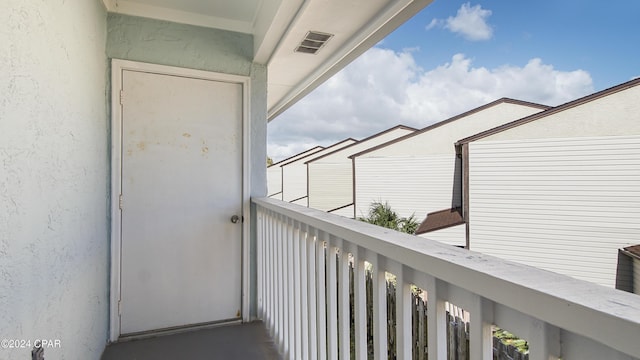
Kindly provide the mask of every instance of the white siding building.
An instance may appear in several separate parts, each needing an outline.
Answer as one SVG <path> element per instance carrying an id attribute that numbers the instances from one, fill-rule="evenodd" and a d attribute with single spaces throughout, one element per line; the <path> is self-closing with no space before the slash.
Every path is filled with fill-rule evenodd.
<path id="1" fill-rule="evenodd" d="M 468 172 L 465 181 L 465 190 L 470 249 L 549 270 L 611 287 L 615 286 L 616 278 L 618 249 L 637 243 L 640 238 L 640 112 L 640 80 L 634 80 L 460 141 Z"/>
<path id="2" fill-rule="evenodd" d="M 348 217 L 354 217 L 354 189 L 352 161 L 349 156 L 367 149 L 411 133 L 417 129 L 400 125 L 373 135 L 347 147 L 307 161 L 308 175 L 309 207 L 331 212 Z"/>
<path id="3" fill-rule="evenodd" d="M 281 166 L 282 176 L 282 200 L 305 206 L 308 206 L 307 193 L 307 169 L 306 162 L 315 159 L 324 155 L 351 145 L 358 142 L 355 139 L 349 138 L 327 147 L 321 150 L 303 157 L 298 158 Z"/>
<path id="4" fill-rule="evenodd" d="M 516 100 L 503 98 L 405 136 L 359 153 L 352 156 L 355 173 L 355 198 L 356 216 L 362 216 L 367 213 L 371 203 L 375 201 L 386 202 L 401 216 L 406 217 L 413 215 L 420 221 L 432 212 L 459 207 L 461 203 L 461 184 L 457 181 L 460 170 L 460 159 L 457 159 L 454 143 L 459 139 L 540 111 L 548 107 Z M 427 237 L 458 246 L 465 246 L 465 227 L 459 225 L 454 227 L 432 228 Z"/>
<path id="5" fill-rule="evenodd" d="M 267 176 L 268 196 L 275 199 L 282 200 L 282 166 L 293 162 L 304 157 L 311 155 L 325 148 L 321 146 L 317 146 L 313 148 L 292 156 L 283 160 L 278 161 L 267 168 Z"/>

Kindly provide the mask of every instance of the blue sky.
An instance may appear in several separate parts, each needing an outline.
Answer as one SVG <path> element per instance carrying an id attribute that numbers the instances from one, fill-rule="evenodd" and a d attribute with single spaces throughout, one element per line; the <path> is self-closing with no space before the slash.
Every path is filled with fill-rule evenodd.
<path id="1" fill-rule="evenodd" d="M 452 53 L 464 53 L 472 57 L 476 64 L 491 68 L 507 64 L 522 64 L 533 58 L 538 58 L 560 70 L 582 69 L 590 72 L 597 91 L 628 80 L 632 77 L 640 75 L 640 1 L 615 0 L 609 3 L 587 0 L 550 0 L 536 1 L 498 0 L 475 3 L 469 2 L 470 7 L 478 6 L 491 12 L 486 20 L 493 30 L 493 37 L 484 41 L 470 41 L 463 36 L 441 28 L 425 29 L 433 19 L 446 19 L 455 15 L 465 2 L 437 0 L 386 38 L 380 46 L 399 51 L 405 48 L 420 47 L 413 55 L 420 65 L 426 68 L 432 68 L 450 59 Z"/>
<path id="2" fill-rule="evenodd" d="M 506 0 L 465 1 L 435 0 L 434 2 L 346 68 L 269 124 L 268 154 L 278 160 L 318 145 L 329 145 L 347 137 L 362 138 L 399 124 L 421 128 L 502 97 L 508 97 L 550 105 L 557 105 L 629 80 L 640 75 L 640 0 L 615 0 L 608 3 L 586 0 L 550 0 L 528 1 Z"/>

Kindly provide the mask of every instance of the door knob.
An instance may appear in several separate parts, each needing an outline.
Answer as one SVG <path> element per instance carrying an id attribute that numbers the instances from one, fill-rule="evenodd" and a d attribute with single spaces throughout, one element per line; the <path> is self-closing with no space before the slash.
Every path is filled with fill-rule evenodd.
<path id="1" fill-rule="evenodd" d="M 236 223 L 238 223 L 238 221 L 242 220 L 243 222 L 243 216 L 241 220 L 241 218 L 241 217 L 237 215 L 233 215 L 230 220 L 231 220 L 231 222 L 235 224 Z"/>

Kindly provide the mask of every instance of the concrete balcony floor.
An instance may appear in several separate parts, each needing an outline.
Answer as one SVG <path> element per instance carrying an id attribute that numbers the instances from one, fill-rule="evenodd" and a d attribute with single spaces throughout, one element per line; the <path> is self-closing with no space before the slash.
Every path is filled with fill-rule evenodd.
<path id="1" fill-rule="evenodd" d="M 253 360 L 281 360 L 277 350 L 262 322 L 255 322 L 251 323 L 231 325 L 135 340 L 125 341 L 111 344 L 104 350 L 101 360 L 148 360 L 198 359 Z"/>

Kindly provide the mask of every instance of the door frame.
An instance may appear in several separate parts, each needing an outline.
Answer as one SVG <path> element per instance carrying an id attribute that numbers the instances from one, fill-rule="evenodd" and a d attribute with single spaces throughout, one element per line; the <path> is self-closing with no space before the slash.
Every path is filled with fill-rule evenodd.
<path id="1" fill-rule="evenodd" d="M 241 204 L 243 217 L 248 220 L 242 223 L 241 238 L 242 249 L 241 254 L 241 302 L 242 322 L 250 321 L 250 183 L 250 134 L 249 130 L 250 108 L 250 77 L 161 65 L 117 59 L 112 59 L 111 64 L 111 189 L 110 197 L 111 231 L 110 239 L 111 243 L 110 274 L 110 315 L 109 342 L 116 342 L 120 337 L 121 261 L 122 227 L 120 205 L 120 196 L 122 189 L 122 110 L 121 105 L 122 73 L 126 70 L 138 71 L 162 75 L 178 76 L 197 79 L 218 81 L 242 85 L 242 145 L 241 149 L 242 169 L 242 195 Z"/>

